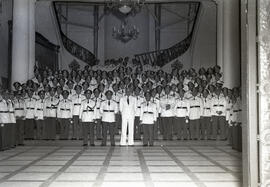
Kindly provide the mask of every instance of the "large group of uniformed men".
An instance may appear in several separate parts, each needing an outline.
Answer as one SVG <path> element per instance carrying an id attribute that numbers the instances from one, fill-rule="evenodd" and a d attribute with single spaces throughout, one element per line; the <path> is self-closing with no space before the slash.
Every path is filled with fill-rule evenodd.
<path id="1" fill-rule="evenodd" d="M 58 138 L 62 140 L 83 140 L 83 146 L 95 146 L 96 139 L 101 141 L 101 146 L 106 146 L 107 140 L 107 133 L 109 132 L 111 146 L 115 146 L 115 134 L 121 134 L 120 146 L 134 146 L 134 140 L 142 140 L 143 146 L 153 146 L 155 140 L 161 137 L 165 140 L 169 141 L 174 139 L 181 140 L 228 140 L 234 149 L 241 151 L 241 91 L 239 87 L 231 88 L 223 87 L 222 76 L 219 65 L 208 69 L 200 68 L 198 72 L 191 68 L 190 70 L 173 69 L 171 73 L 167 73 L 155 67 L 139 66 L 130 67 L 124 63 L 118 66 L 85 66 L 83 70 L 74 71 L 60 70 L 55 72 L 49 69 L 41 70 L 35 68 L 35 78 L 24 83 L 15 82 L 13 91 L 2 90 L 0 96 L 0 146 L 1 150 L 12 148 L 18 145 L 24 145 L 24 140 L 54 140 Z"/>

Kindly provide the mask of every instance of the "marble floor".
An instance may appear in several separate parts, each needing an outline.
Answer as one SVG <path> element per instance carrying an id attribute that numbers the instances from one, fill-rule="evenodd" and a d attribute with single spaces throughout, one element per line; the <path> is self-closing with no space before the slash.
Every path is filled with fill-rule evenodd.
<path id="1" fill-rule="evenodd" d="M 54 187 L 85 187 L 154 187 L 241 187 L 241 154 L 233 150 L 224 143 L 214 142 L 187 142 L 181 143 L 175 141 L 170 143 L 159 142 L 153 147 L 143 147 L 139 145 L 132 147 L 102 147 L 98 146 L 85 148 L 81 147 L 79 143 L 64 143 L 28 142 L 26 146 L 0 152 L 0 187 L 34 187 L 39 186 L 43 187 L 47 186 Z"/>

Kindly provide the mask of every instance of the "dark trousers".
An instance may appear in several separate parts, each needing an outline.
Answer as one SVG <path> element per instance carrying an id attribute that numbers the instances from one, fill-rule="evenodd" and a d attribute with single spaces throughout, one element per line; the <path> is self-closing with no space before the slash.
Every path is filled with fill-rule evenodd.
<path id="1" fill-rule="evenodd" d="M 16 137 L 17 142 L 15 142 L 19 145 L 23 145 L 24 143 L 24 125 L 25 121 L 21 119 L 17 119 L 16 122 L 16 135 L 17 139 Z"/>
<path id="2" fill-rule="evenodd" d="M 229 126 L 228 129 L 228 141 L 229 145 L 233 146 L 232 145 L 232 138 L 233 126 Z"/>
<path id="3" fill-rule="evenodd" d="M 39 140 L 43 139 L 44 137 L 44 131 L 45 121 L 43 120 L 37 120 L 36 123 L 37 128 L 36 129 L 36 139 Z"/>
<path id="4" fill-rule="evenodd" d="M 139 116 L 135 116 L 134 123 L 134 140 L 140 140 L 141 138 L 141 125 L 139 124 L 140 122 L 140 117 Z"/>
<path id="5" fill-rule="evenodd" d="M 2 139 L 1 143 L 2 141 L 1 145 L 2 143 L 1 149 L 4 150 L 11 148 L 9 146 L 9 135 L 8 124 L 3 124 L 2 126 L 1 124 L 1 129 Z"/>
<path id="6" fill-rule="evenodd" d="M 190 137 L 192 140 L 199 139 L 200 129 L 200 119 L 196 119 L 194 120 L 190 120 Z"/>
<path id="7" fill-rule="evenodd" d="M 173 125 L 174 121 L 174 117 L 162 117 L 163 131 L 164 131 L 163 135 L 163 139 L 166 140 L 171 140 L 173 139 L 172 132 Z"/>
<path id="8" fill-rule="evenodd" d="M 88 144 L 88 140 L 90 139 L 90 144 L 93 145 L 94 143 L 94 137 L 95 123 L 93 122 L 82 122 L 83 132 L 83 144 Z M 89 133 L 89 137 L 88 139 L 88 135 Z"/>
<path id="9" fill-rule="evenodd" d="M 121 114 L 117 113 L 115 116 L 116 123 L 115 128 L 115 134 L 119 135 L 117 134 L 119 134 L 119 129 L 121 129 L 122 120 L 121 119 Z"/>
<path id="10" fill-rule="evenodd" d="M 57 119 L 52 117 L 49 117 L 45 119 L 44 132 L 44 139 L 47 140 L 55 140 L 56 138 L 56 124 L 58 123 Z"/>
<path id="11" fill-rule="evenodd" d="M 207 140 L 211 139 L 211 130 L 212 128 L 211 117 L 204 117 L 202 118 L 201 119 L 201 139 L 209 139 Z"/>
<path id="12" fill-rule="evenodd" d="M 3 137 L 2 128 L 3 128 L 1 124 L 0 126 L 0 151 L 4 150 L 3 149 Z"/>
<path id="13" fill-rule="evenodd" d="M 69 135 L 70 120 L 68 119 L 62 119 L 64 118 L 60 119 L 60 139 L 62 139 L 67 140 Z"/>
<path id="14" fill-rule="evenodd" d="M 25 134 L 25 139 L 34 139 L 34 135 L 35 121 L 34 119 L 26 119 L 25 122 L 25 126 L 24 124 L 25 130 L 24 128 Z"/>
<path id="15" fill-rule="evenodd" d="M 217 139 L 218 130 L 220 132 L 219 135 L 220 133 L 220 138 L 221 140 L 225 140 L 227 138 L 226 135 L 226 120 L 225 116 L 213 116 L 212 119 L 213 119 L 212 124 L 212 135 L 213 139 Z"/>
<path id="16" fill-rule="evenodd" d="M 183 139 L 187 140 L 188 138 L 188 123 L 186 123 L 186 121 L 185 117 L 176 117 L 175 120 L 175 124 L 177 127 L 177 137 L 179 140 L 183 138 Z"/>
<path id="17" fill-rule="evenodd" d="M 102 145 L 106 145 L 107 141 L 107 134 L 109 128 L 110 139 L 111 145 L 115 145 L 114 133 L 115 131 L 115 122 L 110 123 L 108 122 L 102 122 L 102 130 L 103 134 Z"/>
<path id="18" fill-rule="evenodd" d="M 238 138 L 239 135 L 239 131 L 238 133 L 239 129 L 238 125 L 233 125 L 232 128 L 232 148 L 236 150 L 240 149 L 239 148 L 239 136 Z"/>
<path id="19" fill-rule="evenodd" d="M 242 128 L 241 124 L 238 124 L 237 128 L 238 126 L 238 149 L 236 149 L 240 152 L 242 152 Z"/>
<path id="20" fill-rule="evenodd" d="M 79 116 L 73 116 L 73 124 L 71 125 L 72 127 L 72 138 L 81 139 L 82 137 L 82 125 L 79 120 Z"/>
<path id="21" fill-rule="evenodd" d="M 11 130 L 10 135 L 10 145 L 11 147 L 15 147 L 17 145 L 16 141 L 17 143 L 16 130 L 16 123 L 11 123 L 10 126 L 10 132 Z"/>
<path id="22" fill-rule="evenodd" d="M 159 123 L 162 123 L 160 121 L 160 117 L 158 117 L 156 122 L 154 124 L 154 139 L 157 140 L 158 140 L 158 135 L 159 127 L 160 127 Z"/>
<path id="23" fill-rule="evenodd" d="M 101 140 L 102 138 L 102 124 L 101 119 L 97 119 L 96 128 L 96 132 L 97 140 Z"/>
<path id="24" fill-rule="evenodd" d="M 143 128 L 143 145 L 148 145 L 148 142 L 150 146 L 153 146 L 154 140 L 154 124 L 142 124 Z"/>

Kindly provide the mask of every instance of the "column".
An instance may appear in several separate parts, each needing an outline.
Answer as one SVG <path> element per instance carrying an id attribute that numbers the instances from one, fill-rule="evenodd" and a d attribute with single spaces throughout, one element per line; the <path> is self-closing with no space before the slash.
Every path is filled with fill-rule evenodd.
<path id="1" fill-rule="evenodd" d="M 29 41 L 29 60 L 28 75 L 28 79 L 30 79 L 34 78 L 34 74 L 35 60 L 35 1 L 37 0 L 27 0 L 29 1 L 28 8 L 28 15 L 29 17 L 28 22 L 29 28 L 28 35 L 29 33 L 29 38 L 28 43 Z"/>
<path id="2" fill-rule="evenodd" d="M 12 66 L 11 79 L 13 83 L 17 81 L 23 83 L 27 81 L 28 79 L 32 79 L 34 75 L 35 57 L 35 0 L 14 0 L 13 7 L 13 24 L 12 55 Z"/>
<path id="3" fill-rule="evenodd" d="M 94 54 L 96 57 L 97 59 L 98 57 L 98 38 L 99 34 L 98 36 L 99 26 L 99 7 L 98 5 L 94 5 L 94 10 L 93 14 L 94 20 L 94 33 L 93 35 L 94 39 L 93 37 L 94 43 L 93 41 L 94 49 Z"/>
<path id="4" fill-rule="evenodd" d="M 159 4 L 155 4 L 155 18 L 156 16 L 155 23 L 155 48 L 156 52 L 158 50 L 160 50 L 160 43 L 161 27 L 160 29 L 161 23 L 161 6 L 163 6 Z"/>
<path id="5" fill-rule="evenodd" d="M 224 54 L 223 55 L 223 66 L 224 80 L 225 86 L 231 88 L 236 86 L 240 86 L 240 73 L 241 75 L 240 66 L 240 54 L 241 56 L 240 47 L 240 23 L 239 19 L 240 13 L 239 0 L 224 0 L 223 5 L 224 6 L 223 13 L 223 21 L 224 19 L 223 26 L 223 50 Z"/>
<path id="6" fill-rule="evenodd" d="M 13 30 L 12 51 L 12 76 L 11 78 L 13 83 L 17 81 L 22 83 L 28 80 L 29 56 L 29 35 L 28 31 L 29 27 L 28 22 L 28 0 L 14 0 L 13 5 Z"/>
<path id="7" fill-rule="evenodd" d="M 223 67 L 223 0 L 218 0 L 216 1 L 217 11 L 217 66 L 218 64 L 221 68 L 221 70 L 222 72 L 224 68 Z"/>

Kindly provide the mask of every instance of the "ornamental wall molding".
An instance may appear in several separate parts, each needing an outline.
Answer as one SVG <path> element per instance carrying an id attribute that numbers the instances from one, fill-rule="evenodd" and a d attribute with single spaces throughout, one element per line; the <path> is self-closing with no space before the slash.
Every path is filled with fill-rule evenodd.
<path id="1" fill-rule="evenodd" d="M 270 185 L 270 10 L 270 0 L 259 0 L 258 15 L 258 29 L 259 33 L 258 40 L 259 53 L 258 57 L 259 63 L 259 73 L 258 71 L 259 77 L 259 107 L 260 114 L 259 112 L 260 144 L 260 158 L 261 156 L 260 168 L 261 186 L 265 187 Z"/>

